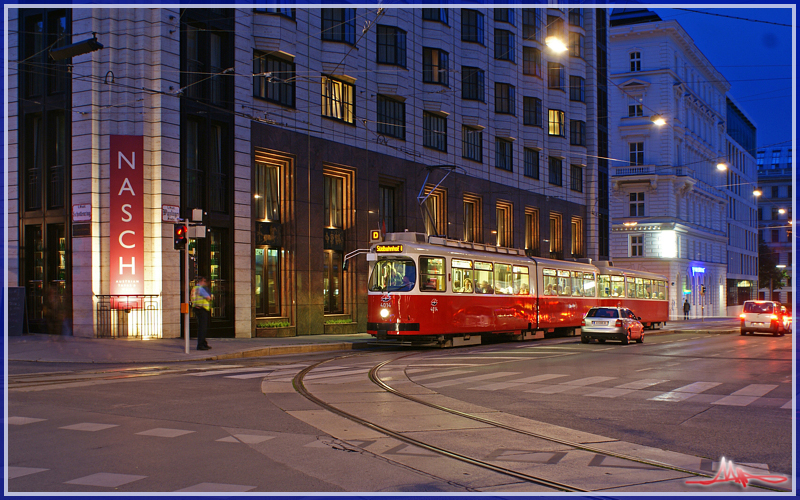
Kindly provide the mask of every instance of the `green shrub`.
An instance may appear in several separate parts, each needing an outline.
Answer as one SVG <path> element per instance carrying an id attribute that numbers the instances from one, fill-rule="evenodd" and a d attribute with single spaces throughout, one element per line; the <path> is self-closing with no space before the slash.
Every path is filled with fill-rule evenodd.
<path id="1" fill-rule="evenodd" d="M 347 318 L 341 318 L 337 319 L 329 319 L 325 321 L 325 324 L 348 324 L 353 322 L 351 319 Z"/>
<path id="2" fill-rule="evenodd" d="M 270 321 L 272 322 L 259 323 L 257 324 L 257 328 L 274 328 L 287 327 L 291 324 L 287 321 Z"/>

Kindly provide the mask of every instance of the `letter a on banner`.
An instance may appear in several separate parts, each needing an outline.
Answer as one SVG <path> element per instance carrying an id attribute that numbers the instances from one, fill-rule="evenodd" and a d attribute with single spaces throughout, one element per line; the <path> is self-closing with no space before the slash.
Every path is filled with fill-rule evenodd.
<path id="1" fill-rule="evenodd" d="M 139 295 L 144 293 L 144 214 L 143 187 L 144 183 L 143 166 L 143 136 L 111 135 L 110 141 L 110 294 L 115 295 Z M 125 301 L 128 308 L 133 302 Z"/>

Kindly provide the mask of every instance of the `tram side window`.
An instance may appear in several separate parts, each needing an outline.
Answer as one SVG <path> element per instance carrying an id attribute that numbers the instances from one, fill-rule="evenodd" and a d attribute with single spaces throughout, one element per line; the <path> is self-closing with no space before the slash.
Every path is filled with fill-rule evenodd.
<path id="1" fill-rule="evenodd" d="M 413 287 L 416 280 L 416 267 L 412 259 L 394 259 L 380 259 L 376 264 L 373 270 L 370 280 L 369 291 L 385 292 L 388 291 L 410 291 Z"/>
<path id="2" fill-rule="evenodd" d="M 512 281 L 512 266 L 510 265 L 497 263 L 494 267 L 495 285 L 495 292 L 498 294 L 513 294 Z"/>
<path id="3" fill-rule="evenodd" d="M 611 281 L 609 275 L 599 275 L 599 287 L 598 294 L 600 298 L 604 298 L 613 296 L 612 295 Z"/>
<path id="4" fill-rule="evenodd" d="M 569 271 L 557 270 L 558 278 L 558 295 L 563 296 L 571 296 L 571 276 Z"/>
<path id="5" fill-rule="evenodd" d="M 594 273 L 583 273 L 583 296 L 588 297 L 595 297 L 596 287 L 595 281 L 595 277 Z"/>
<path id="6" fill-rule="evenodd" d="M 451 263 L 453 279 L 453 292 L 458 293 L 473 293 L 473 278 L 472 261 L 453 259 Z"/>
<path id="7" fill-rule="evenodd" d="M 579 296 L 577 297 L 583 296 L 583 289 L 584 285 L 583 280 L 583 272 L 572 271 L 572 285 L 571 283 L 572 290 L 572 296 Z"/>
<path id="8" fill-rule="evenodd" d="M 625 297 L 624 284 L 624 276 L 611 276 L 611 291 L 612 289 L 611 297 Z"/>
<path id="9" fill-rule="evenodd" d="M 666 287 L 665 286 L 665 282 L 663 281 L 657 281 L 657 286 L 658 294 L 657 298 L 660 300 L 664 300 L 666 295 L 665 292 Z"/>
<path id="10" fill-rule="evenodd" d="M 558 295 L 558 279 L 556 275 L 556 270 L 552 269 L 543 269 L 543 286 L 544 288 L 543 295 Z"/>
<path id="11" fill-rule="evenodd" d="M 641 278 L 635 278 L 636 288 L 636 297 L 641 299 L 642 298 L 647 298 L 645 294 L 644 284 L 644 280 Z"/>
<path id="12" fill-rule="evenodd" d="M 635 279 L 632 277 L 626 277 L 626 296 L 630 298 L 636 298 L 636 288 Z"/>
<path id="13" fill-rule="evenodd" d="M 530 295 L 530 287 L 529 272 L 527 267 L 521 266 L 513 266 L 513 289 L 515 294 L 522 295 Z"/>
<path id="14" fill-rule="evenodd" d="M 420 290 L 425 291 L 445 291 L 445 271 L 444 258 L 438 257 L 420 257 Z"/>
<path id="15" fill-rule="evenodd" d="M 652 281 L 648 279 L 644 279 L 643 281 L 644 287 L 644 297 L 648 299 L 656 298 L 656 294 L 653 293 Z"/>
<path id="16" fill-rule="evenodd" d="M 476 261 L 474 273 L 475 277 L 474 281 L 475 283 L 475 293 L 490 294 L 494 293 L 493 272 L 493 263 L 480 262 Z"/>

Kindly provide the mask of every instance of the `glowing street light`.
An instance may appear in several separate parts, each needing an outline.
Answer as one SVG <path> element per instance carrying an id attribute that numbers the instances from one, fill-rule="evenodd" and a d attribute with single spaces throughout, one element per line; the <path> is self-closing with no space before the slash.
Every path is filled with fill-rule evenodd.
<path id="1" fill-rule="evenodd" d="M 756 188 L 753 192 L 753 196 L 758 197 L 760 197 L 762 195 L 762 191 L 761 190 Z"/>
<path id="2" fill-rule="evenodd" d="M 786 209 L 782 208 L 779 208 L 778 211 L 779 214 L 784 214 L 786 213 Z"/>
<path id="3" fill-rule="evenodd" d="M 659 114 L 658 114 L 651 116 L 651 120 L 654 124 L 658 126 L 662 126 L 666 124 L 666 120 Z"/>
<path id="4" fill-rule="evenodd" d="M 567 49 L 567 47 L 563 41 L 557 37 L 553 36 L 549 36 L 545 38 L 545 43 L 552 51 L 559 53 L 565 52 Z"/>
<path id="5" fill-rule="evenodd" d="M 717 170 L 720 171 L 724 171 L 728 168 L 726 163 L 724 162 L 719 162 L 716 166 Z"/>

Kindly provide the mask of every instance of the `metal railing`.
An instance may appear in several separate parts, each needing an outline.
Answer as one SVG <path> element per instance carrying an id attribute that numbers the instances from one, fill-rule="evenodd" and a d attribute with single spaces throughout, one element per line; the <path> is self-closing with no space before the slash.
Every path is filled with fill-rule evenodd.
<path id="1" fill-rule="evenodd" d="M 161 337 L 162 313 L 160 295 L 96 295 L 95 307 L 97 338 L 138 338 Z"/>

